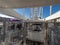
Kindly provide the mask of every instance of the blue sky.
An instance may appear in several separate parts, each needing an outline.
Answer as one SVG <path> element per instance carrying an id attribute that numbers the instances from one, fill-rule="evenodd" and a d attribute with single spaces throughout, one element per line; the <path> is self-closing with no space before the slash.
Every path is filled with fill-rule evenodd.
<path id="1" fill-rule="evenodd" d="M 16 11 L 16 12 L 26 17 L 26 18 L 30 18 L 30 8 L 25 8 L 24 15 L 23 12 L 24 9 L 22 8 L 18 8 L 14 10 Z M 44 18 L 50 15 L 50 6 L 44 6 L 43 9 L 44 9 L 43 12 L 43 18 Z M 60 10 L 60 5 L 53 5 L 52 10 L 52 14 L 53 14 L 58 11 Z"/>

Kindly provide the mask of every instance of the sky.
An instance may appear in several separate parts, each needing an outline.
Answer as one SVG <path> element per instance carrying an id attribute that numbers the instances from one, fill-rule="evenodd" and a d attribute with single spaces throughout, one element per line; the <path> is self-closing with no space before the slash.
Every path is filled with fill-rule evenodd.
<path id="1" fill-rule="evenodd" d="M 14 9 L 16 12 L 26 17 L 26 18 L 30 18 L 30 8 L 24 8 L 26 9 L 20 8 Z M 44 6 L 43 9 L 43 18 L 45 18 L 49 16 L 50 14 L 50 6 Z M 58 5 L 53 5 L 52 8 L 52 14 L 53 14 L 58 11 L 60 10 L 60 4 Z M 24 11 L 24 12 L 23 13 L 23 11 Z"/>

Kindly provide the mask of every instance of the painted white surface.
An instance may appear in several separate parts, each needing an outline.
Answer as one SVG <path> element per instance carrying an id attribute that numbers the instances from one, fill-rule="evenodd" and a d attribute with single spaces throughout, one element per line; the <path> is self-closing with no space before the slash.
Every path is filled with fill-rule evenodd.
<path id="1" fill-rule="evenodd" d="M 37 31 L 33 32 L 35 31 L 29 31 L 28 29 L 28 34 L 27 38 L 31 40 L 36 41 L 44 42 L 45 38 L 45 31 L 35 32 Z"/>
<path id="2" fill-rule="evenodd" d="M 58 18 L 60 17 L 60 11 L 57 12 L 50 16 L 44 19 L 46 20 L 46 21 Z"/>
<path id="3" fill-rule="evenodd" d="M 1 14 L 0 13 L 0 17 L 7 18 L 13 18 L 13 19 L 15 18 L 7 15 Z"/>
<path id="4" fill-rule="evenodd" d="M 14 17 L 18 19 L 21 19 L 26 20 L 26 18 L 20 14 L 18 14 L 15 10 L 8 8 L 10 9 L 3 9 L 5 8 L 1 9 L 0 7 L 0 14 L 4 14 L 9 16 Z"/>

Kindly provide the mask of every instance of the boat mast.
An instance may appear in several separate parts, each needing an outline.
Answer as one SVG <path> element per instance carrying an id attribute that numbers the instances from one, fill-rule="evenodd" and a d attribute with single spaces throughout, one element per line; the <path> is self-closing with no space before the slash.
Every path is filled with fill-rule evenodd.
<path id="1" fill-rule="evenodd" d="M 30 18 L 33 19 L 33 8 L 30 8 Z"/>
<path id="2" fill-rule="evenodd" d="M 40 7 L 39 10 L 39 17 L 40 19 L 43 18 L 43 7 Z"/>
<path id="3" fill-rule="evenodd" d="M 29 9 L 31 9 L 30 12 L 31 10 L 30 14 L 31 16 L 30 15 L 31 19 L 35 19 L 36 20 L 40 18 L 40 19 L 43 18 L 43 7 L 36 7 L 32 8 Z"/>
<path id="4" fill-rule="evenodd" d="M 52 0 L 50 0 L 50 15 L 52 15 Z"/>
<path id="5" fill-rule="evenodd" d="M 34 19 L 36 19 L 37 21 L 38 17 L 38 7 L 35 7 L 34 10 Z"/>

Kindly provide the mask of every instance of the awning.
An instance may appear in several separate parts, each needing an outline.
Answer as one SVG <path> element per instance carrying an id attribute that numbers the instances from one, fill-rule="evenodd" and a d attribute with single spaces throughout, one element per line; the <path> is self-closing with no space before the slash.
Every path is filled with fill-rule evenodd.
<path id="1" fill-rule="evenodd" d="M 16 18 L 9 16 L 8 16 L 4 14 L 0 14 L 0 17 L 5 18 L 7 18 L 16 19 Z"/>
<path id="2" fill-rule="evenodd" d="M 53 14 L 54 15 L 49 16 L 46 18 L 44 19 L 47 21 L 55 19 L 60 18 L 60 11 L 57 12 Z"/>
<path id="3" fill-rule="evenodd" d="M 45 6 L 50 5 L 50 1 L 53 5 L 58 4 L 60 4 L 60 0 L 0 0 L 0 8 L 19 8 L 32 7 L 41 6 Z"/>
<path id="4" fill-rule="evenodd" d="M 22 19 L 24 20 L 27 19 L 23 16 L 19 14 L 15 11 L 12 9 L 0 9 L 0 13 L 3 14 L 14 17 L 18 19 Z"/>

